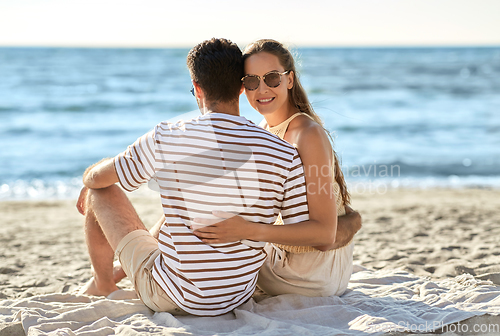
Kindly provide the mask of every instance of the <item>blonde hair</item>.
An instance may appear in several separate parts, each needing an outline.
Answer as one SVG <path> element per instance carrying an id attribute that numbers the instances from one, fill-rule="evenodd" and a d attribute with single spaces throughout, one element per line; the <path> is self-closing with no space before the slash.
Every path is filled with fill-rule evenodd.
<path id="1" fill-rule="evenodd" d="M 307 114 L 313 118 L 323 128 L 330 138 L 332 145 L 332 152 L 334 159 L 335 180 L 338 184 L 344 205 L 349 205 L 351 200 L 343 174 L 340 168 L 340 165 L 337 154 L 333 148 L 333 139 L 329 131 L 324 126 L 323 122 L 313 109 L 308 99 L 305 91 L 301 84 L 295 67 L 295 63 L 292 55 L 289 50 L 280 43 L 271 39 L 261 39 L 247 45 L 243 53 L 243 60 L 245 60 L 252 55 L 262 52 L 266 52 L 277 57 L 280 63 L 285 69 L 285 71 L 293 71 L 294 75 L 294 83 L 292 88 L 288 92 L 288 98 L 290 105 L 294 107 L 299 111 Z"/>

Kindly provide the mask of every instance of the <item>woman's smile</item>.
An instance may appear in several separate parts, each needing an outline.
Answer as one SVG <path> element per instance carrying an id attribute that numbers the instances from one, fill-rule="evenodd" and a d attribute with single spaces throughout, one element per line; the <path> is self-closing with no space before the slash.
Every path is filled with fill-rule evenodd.
<path id="1" fill-rule="evenodd" d="M 257 99 L 257 101 L 259 104 L 266 105 L 270 103 L 275 100 L 275 97 L 271 97 L 269 98 L 263 98 Z"/>

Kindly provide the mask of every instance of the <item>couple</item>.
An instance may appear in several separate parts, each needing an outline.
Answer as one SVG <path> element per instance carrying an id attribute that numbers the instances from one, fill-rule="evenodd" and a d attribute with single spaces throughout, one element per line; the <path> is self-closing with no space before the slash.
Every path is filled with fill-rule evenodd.
<path id="1" fill-rule="evenodd" d="M 188 54 L 187 61 L 193 84 L 193 91 L 202 115 L 195 119 L 174 123 L 162 122 L 113 159 L 105 159 L 88 168 L 83 175 L 84 186 L 77 203 L 78 210 L 85 215 L 85 233 L 94 276 L 84 288 L 85 294 L 107 296 L 118 290 L 116 283 L 126 275 L 132 282 L 139 297 L 151 310 L 202 316 L 214 316 L 226 313 L 247 301 L 252 295 L 256 285 L 270 295 L 293 293 L 311 296 L 341 295 L 346 288 L 352 269 L 353 237 L 362 224 L 359 214 L 348 207 L 349 195 L 327 132 L 312 109 L 298 78 L 290 51 L 274 40 L 260 40 L 247 46 L 243 54 L 236 44 L 224 39 L 213 39 L 197 44 Z M 150 231 L 146 229 L 124 192 L 114 183 L 119 183 L 126 191 L 131 191 L 154 178 L 159 184 L 164 215 Z M 239 115 L 239 95 L 244 91 L 252 106 L 266 118 L 261 128 Z M 115 254 L 122 267 L 112 267 Z"/>

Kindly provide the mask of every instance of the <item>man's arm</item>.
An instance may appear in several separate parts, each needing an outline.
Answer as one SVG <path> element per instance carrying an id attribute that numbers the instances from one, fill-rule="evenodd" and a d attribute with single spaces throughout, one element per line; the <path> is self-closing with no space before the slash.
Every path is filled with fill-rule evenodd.
<path id="1" fill-rule="evenodd" d="M 98 189 L 105 188 L 119 182 L 119 179 L 115 169 L 114 160 L 111 158 L 106 158 L 91 166 L 87 168 L 83 175 L 83 183 L 87 188 L 94 189 Z"/>

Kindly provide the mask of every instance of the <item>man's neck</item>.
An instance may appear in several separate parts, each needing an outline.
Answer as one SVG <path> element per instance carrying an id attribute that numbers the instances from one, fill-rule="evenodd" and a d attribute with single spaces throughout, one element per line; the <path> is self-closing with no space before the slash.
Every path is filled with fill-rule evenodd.
<path id="1" fill-rule="evenodd" d="M 236 116 L 240 116 L 239 106 L 239 102 L 233 103 L 225 103 L 220 102 L 216 103 L 209 103 L 203 106 L 200 106 L 200 109 L 203 115 L 210 113 L 222 113 Z"/>

